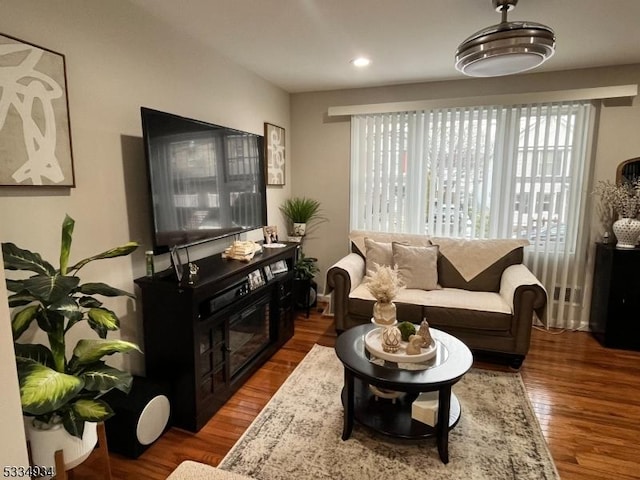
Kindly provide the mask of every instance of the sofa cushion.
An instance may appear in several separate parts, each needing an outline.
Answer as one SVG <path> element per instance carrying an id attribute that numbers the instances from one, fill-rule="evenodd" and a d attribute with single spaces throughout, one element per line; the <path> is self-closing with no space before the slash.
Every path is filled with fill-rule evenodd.
<path id="1" fill-rule="evenodd" d="M 525 240 L 498 239 L 486 240 L 473 240 L 438 238 L 432 238 L 433 244 L 438 245 L 440 254 L 438 261 L 438 281 L 443 287 L 456 288 L 475 291 L 484 291 L 497 292 L 500 287 L 500 281 L 503 271 L 509 266 L 522 263 L 524 245 L 529 243 Z"/>
<path id="2" fill-rule="evenodd" d="M 497 312 L 498 313 L 512 314 L 511 308 L 498 293 L 469 291 L 451 288 L 444 288 L 437 290 L 424 291 L 426 290 L 404 288 L 399 292 L 393 303 L 407 303 L 425 306 L 431 306 L 472 310 Z M 374 298 L 369 291 L 365 284 L 361 284 L 352 291 L 349 296 L 350 299 L 357 299 L 375 302 Z"/>
<path id="3" fill-rule="evenodd" d="M 438 255 L 438 246 L 429 246 L 425 247 L 406 245 L 396 242 L 392 242 L 393 264 L 397 266 L 399 278 L 407 289 L 433 290 L 438 288 L 438 271 L 437 267 Z"/>
<path id="4" fill-rule="evenodd" d="M 365 260 L 366 276 L 371 276 L 376 270 L 375 265 L 386 266 L 393 266 L 393 259 L 392 244 L 390 243 L 378 242 L 369 238 L 364 238 L 366 251 Z"/>
<path id="5" fill-rule="evenodd" d="M 418 324 L 424 315 L 433 327 L 445 326 L 466 329 L 474 329 L 499 332 L 504 335 L 508 335 L 513 317 L 511 308 L 498 293 L 488 292 L 475 292 L 449 288 L 427 291 L 416 289 L 402 289 L 394 301 L 397 307 L 398 321 L 408 320 Z M 364 286 L 360 285 L 349 294 L 349 311 L 351 315 L 366 319 L 371 318 L 374 299 Z"/>

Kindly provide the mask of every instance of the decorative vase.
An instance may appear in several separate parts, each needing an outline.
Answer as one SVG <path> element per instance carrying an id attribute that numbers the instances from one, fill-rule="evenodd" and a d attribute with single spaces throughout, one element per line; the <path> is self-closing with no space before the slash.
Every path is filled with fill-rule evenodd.
<path id="1" fill-rule="evenodd" d="M 392 325 L 396 323 L 396 305 L 392 302 L 376 302 L 373 307 L 373 316 L 375 324 L 384 325 Z"/>
<path id="2" fill-rule="evenodd" d="M 72 436 L 66 431 L 61 423 L 43 426 L 35 425 L 32 417 L 25 417 L 25 431 L 30 447 L 33 465 L 44 466 L 55 466 L 55 451 L 62 450 L 65 463 L 65 470 L 70 470 L 83 462 L 91 453 L 97 443 L 97 422 L 85 422 L 84 430 L 82 439 Z M 50 476 L 40 478 L 51 478 Z"/>
<path id="3" fill-rule="evenodd" d="M 400 346 L 401 338 L 401 333 L 399 329 L 393 325 L 389 327 L 385 327 L 382 332 L 382 347 L 385 352 L 393 353 L 397 352 Z"/>
<path id="4" fill-rule="evenodd" d="M 632 218 L 622 218 L 613 223 L 613 231 L 618 241 L 617 240 L 616 248 L 635 248 L 635 247 L 640 236 L 640 220 Z"/>

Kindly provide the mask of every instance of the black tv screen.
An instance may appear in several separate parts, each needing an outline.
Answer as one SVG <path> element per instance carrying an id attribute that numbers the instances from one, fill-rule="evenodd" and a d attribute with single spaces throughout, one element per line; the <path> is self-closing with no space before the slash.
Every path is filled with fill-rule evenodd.
<path id="1" fill-rule="evenodd" d="M 164 253 L 174 246 L 187 246 L 259 228 L 266 224 L 266 191 L 263 140 L 262 136 L 142 107 L 141 111 L 143 135 L 150 190 L 155 253 Z"/>

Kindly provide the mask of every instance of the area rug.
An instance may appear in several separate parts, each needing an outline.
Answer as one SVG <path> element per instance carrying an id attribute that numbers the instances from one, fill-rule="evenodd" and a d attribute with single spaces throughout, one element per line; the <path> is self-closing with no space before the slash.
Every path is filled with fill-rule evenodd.
<path id="1" fill-rule="evenodd" d="M 453 388 L 461 403 L 462 417 L 449 436 L 450 463 L 445 465 L 440 460 L 434 438 L 413 442 L 391 439 L 370 431 L 356 422 L 351 438 L 342 441 L 343 410 L 340 397 L 343 384 L 343 368 L 333 349 L 315 345 L 282 386 L 219 465 L 221 469 L 264 480 L 285 479 L 399 479 L 404 480 L 421 479 L 484 479 L 551 480 L 559 477 L 532 409 L 519 374 L 472 369 Z"/>

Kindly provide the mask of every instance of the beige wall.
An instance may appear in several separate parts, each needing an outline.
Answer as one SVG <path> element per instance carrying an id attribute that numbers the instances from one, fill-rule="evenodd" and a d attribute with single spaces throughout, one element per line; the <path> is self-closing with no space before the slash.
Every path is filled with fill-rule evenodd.
<path id="1" fill-rule="evenodd" d="M 0 188 L 0 239 L 36 251 L 56 264 L 59 254 L 60 226 L 66 212 L 76 220 L 71 262 L 132 240 L 141 242 L 142 246 L 132 257 L 92 263 L 83 269 L 82 281 L 102 281 L 129 291 L 134 291 L 133 279 L 145 274 L 144 251 L 151 244 L 140 114 L 140 105 L 262 134 L 265 121 L 290 129 L 289 94 L 213 51 L 151 18 L 126 1 L 76 0 L 5 0 L 1 2 L 0 32 L 63 53 L 66 59 L 72 137 L 77 189 Z M 122 319 L 122 337 L 142 343 L 141 316 L 138 305 L 130 300 L 116 299 L 108 304 Z M 284 227 L 278 207 L 290 190 L 290 183 L 283 188 L 268 188 L 268 221 Z M 217 252 L 227 245 L 227 241 L 196 248 L 196 257 Z M 122 360 L 114 357 L 113 364 L 123 363 L 137 373 L 142 369 L 142 358 Z M 16 439 L 3 421 L 2 441 Z M 87 333 L 80 324 L 70 332 L 76 337 L 84 337 Z M 157 258 L 157 269 L 168 268 L 167 255 Z M 2 310 L 0 317 L 5 329 L 9 317 Z M 13 364 L 3 362 L 3 376 Z"/>
<path id="2" fill-rule="evenodd" d="M 319 226 L 305 245 L 305 253 L 319 258 L 321 273 L 317 278 L 322 288 L 327 268 L 349 251 L 347 236 L 349 229 L 349 179 L 350 123 L 346 118 L 327 118 L 328 107 L 337 106 L 482 96 L 512 93 L 537 92 L 640 83 L 640 65 L 552 73 L 542 73 L 490 79 L 467 79 L 456 81 L 415 84 L 389 87 L 292 94 L 291 107 L 292 135 L 295 139 L 292 156 L 300 160 L 293 165 L 293 194 L 310 196 L 320 200 L 330 221 Z M 640 155 L 640 103 L 635 99 L 632 106 L 606 106 L 602 108 L 594 172 L 595 179 L 614 178 L 616 166 L 623 160 Z M 595 224 L 594 239 L 603 229 Z"/>

